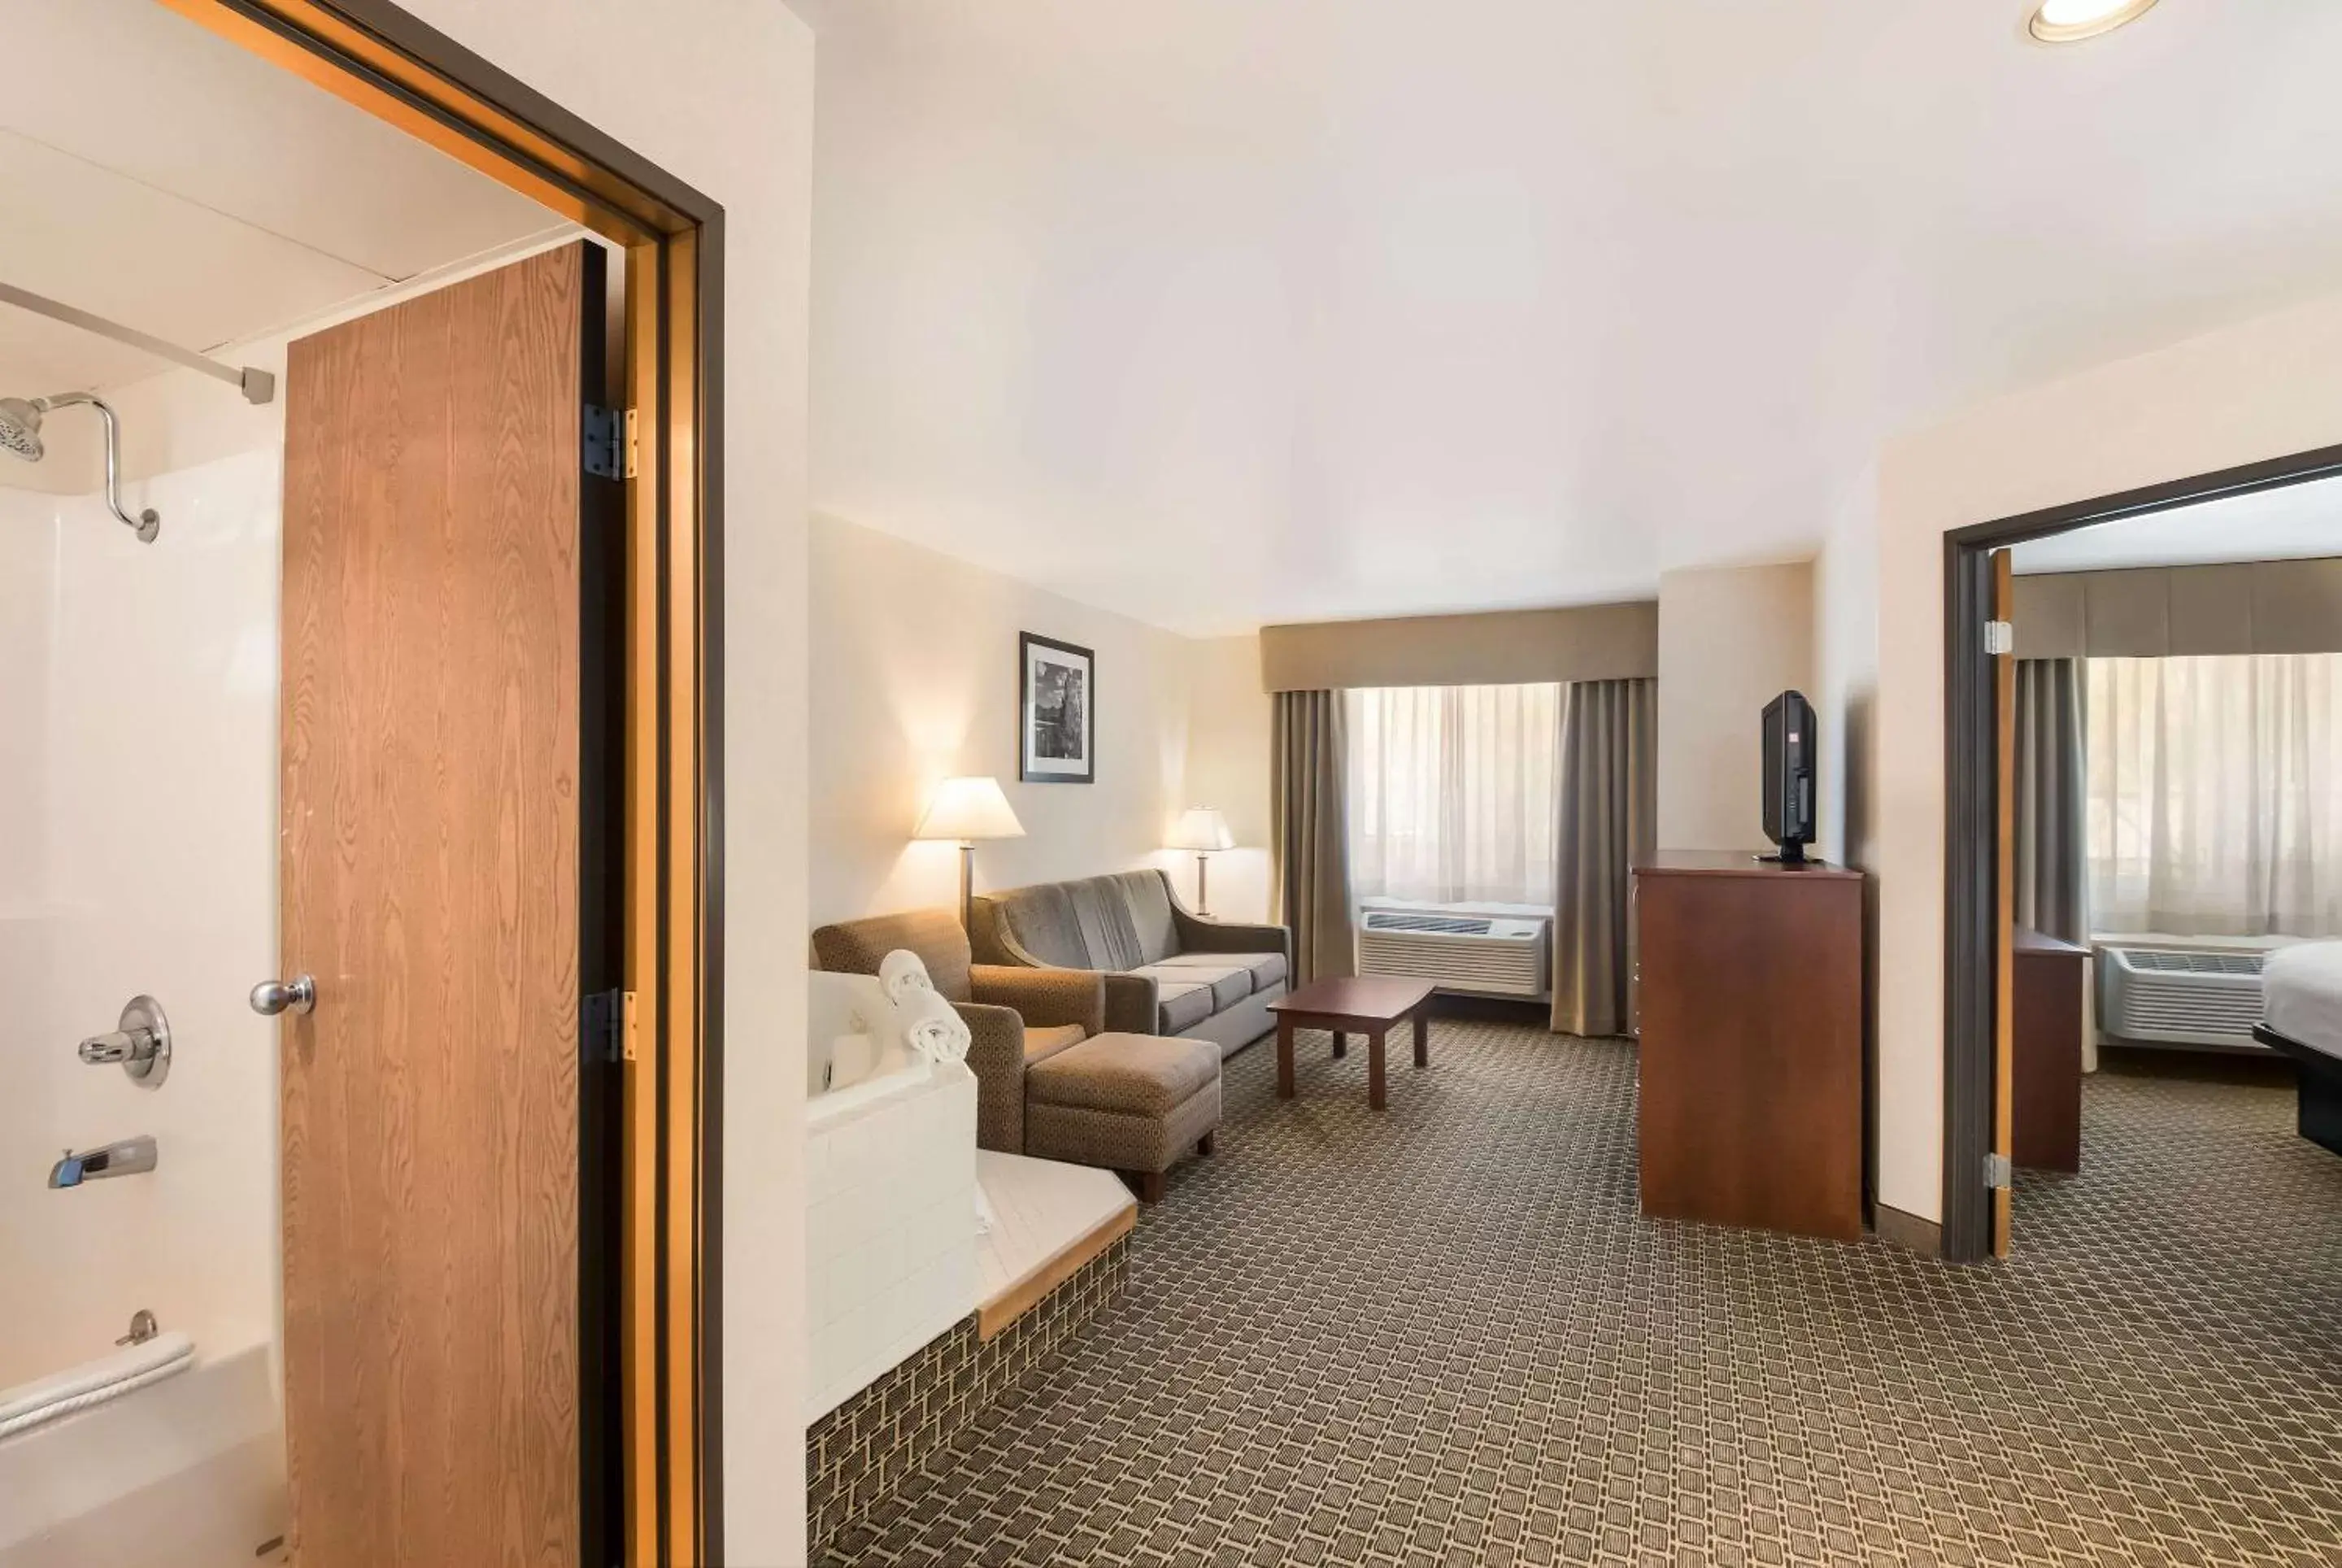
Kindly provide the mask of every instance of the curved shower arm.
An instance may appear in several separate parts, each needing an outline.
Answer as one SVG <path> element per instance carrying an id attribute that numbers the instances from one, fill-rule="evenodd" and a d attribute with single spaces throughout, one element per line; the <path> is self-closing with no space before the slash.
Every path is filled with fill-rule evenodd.
<path id="1" fill-rule="evenodd" d="M 153 542 L 159 531 L 159 514 L 148 508 L 135 517 L 125 508 L 119 496 L 119 424 L 115 411 L 106 401 L 92 393 L 68 392 L 38 398 L 35 406 L 45 410 L 84 404 L 96 409 L 105 425 L 105 463 L 106 502 L 114 517 L 131 529 L 142 542 Z"/>

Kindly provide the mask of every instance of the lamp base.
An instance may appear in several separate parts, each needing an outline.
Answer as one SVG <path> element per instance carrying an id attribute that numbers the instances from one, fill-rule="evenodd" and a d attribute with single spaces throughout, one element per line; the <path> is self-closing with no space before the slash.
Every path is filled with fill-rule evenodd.
<path id="1" fill-rule="evenodd" d="M 1197 866 L 1197 884 L 1198 891 L 1196 913 L 1199 917 L 1209 918 L 1207 883 L 1208 855 L 1199 851 L 1196 855 Z"/>
<path id="2" fill-rule="evenodd" d="M 959 848 L 958 914 L 963 930 L 972 937 L 972 869 L 975 848 L 973 842 L 963 841 Z"/>

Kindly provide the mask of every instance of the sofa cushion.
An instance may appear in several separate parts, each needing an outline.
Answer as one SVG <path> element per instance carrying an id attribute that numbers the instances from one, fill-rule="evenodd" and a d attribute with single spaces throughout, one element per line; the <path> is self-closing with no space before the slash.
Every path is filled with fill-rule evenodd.
<path id="1" fill-rule="evenodd" d="M 1162 1117 L 1219 1080 L 1220 1050 L 1209 1042 L 1108 1032 L 1067 1048 L 1028 1070 L 1026 1093 L 1031 1103 Z"/>
<path id="2" fill-rule="evenodd" d="M 1104 880 L 1112 883 L 1114 892 L 1125 908 L 1125 920 L 1135 949 L 1132 956 L 1123 961 L 1129 966 L 1156 963 L 1177 951 L 1178 942 L 1167 879 L 1160 870 L 1146 869 L 1120 874 Z"/>
<path id="3" fill-rule="evenodd" d="M 1156 977 L 1157 984 L 1158 1026 L 1165 1035 L 1176 1035 L 1217 1011 L 1210 985 L 1199 981 Z"/>
<path id="4" fill-rule="evenodd" d="M 1250 971 L 1253 990 L 1256 991 L 1289 979 L 1289 965 L 1282 952 L 1243 953 L 1199 952 L 1181 953 L 1163 960 L 1149 967 L 1170 969 L 1195 968 L 1216 969 L 1232 965 L 1242 966 Z"/>
<path id="5" fill-rule="evenodd" d="M 1246 966 L 1227 961 L 1214 963 L 1167 963 L 1146 966 L 1127 972 L 1155 978 L 1165 995 L 1172 986 L 1202 985 L 1209 989 L 1212 998 L 1210 1012 L 1221 1011 L 1244 1000 L 1254 989 L 1252 973 Z"/>
<path id="6" fill-rule="evenodd" d="M 1091 951 L 1066 884 L 1045 884 L 996 894 L 985 900 L 1005 936 L 1045 964 L 1096 970 L 1116 967 L 1104 962 Z M 1009 961 L 1005 954 L 995 961 Z"/>
<path id="7" fill-rule="evenodd" d="M 1088 1031 L 1079 1024 L 1026 1029 L 1025 1032 L 1024 1059 L 1028 1068 L 1034 1064 L 1046 1060 L 1088 1038 Z"/>
<path id="8" fill-rule="evenodd" d="M 1045 964 L 1102 970 L 1127 970 L 1167 956 L 1176 948 L 1176 932 L 1167 881 L 1160 871 L 1150 869 L 1006 890 L 977 900 L 976 917 L 985 933 L 976 945 L 986 962 L 1012 961 L 1007 955 L 995 952 L 994 930 Z"/>

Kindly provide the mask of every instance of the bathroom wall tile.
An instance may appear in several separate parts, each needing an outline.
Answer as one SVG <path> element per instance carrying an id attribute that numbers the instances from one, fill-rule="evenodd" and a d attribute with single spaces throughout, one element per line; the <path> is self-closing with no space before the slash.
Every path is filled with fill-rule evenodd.
<path id="1" fill-rule="evenodd" d="M 273 446 L 126 487 L 126 504 L 157 508 L 165 524 L 155 544 L 138 544 L 94 496 L 58 498 L 50 548 L 47 720 L 9 734 L 5 772 L 41 779 L 46 956 L 39 984 L 45 1018 L 25 1081 L 0 1081 L 11 1158 L 149 1132 L 159 1141 L 158 1171 L 15 1206 L 0 1234 L 0 1256 L 44 1259 L 36 1284 L 0 1303 L 13 1347 L 53 1371 L 100 1355 L 142 1306 L 215 1355 L 273 1340 L 277 1310 L 276 1026 L 249 1012 L 244 991 L 276 965 L 277 648 L 281 451 Z M 169 1013 L 176 1050 L 168 1082 L 154 1090 L 75 1060 L 73 1041 L 113 1026 L 123 1003 L 138 992 L 155 995 Z"/>
<path id="2" fill-rule="evenodd" d="M 808 1202 L 807 1256 L 811 1274 L 807 1363 L 816 1416 L 885 1373 L 941 1330 L 973 1311 L 976 1296 L 974 1080 L 961 1070 L 936 1073 L 829 1123 L 809 1140 L 827 1171 L 826 1190 Z"/>

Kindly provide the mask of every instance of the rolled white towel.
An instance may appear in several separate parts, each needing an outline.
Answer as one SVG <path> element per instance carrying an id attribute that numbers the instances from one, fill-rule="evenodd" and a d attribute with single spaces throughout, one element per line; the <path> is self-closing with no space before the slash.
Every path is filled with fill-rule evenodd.
<path id="1" fill-rule="evenodd" d="M 910 1047 L 931 1062 L 964 1063 L 973 1039 L 967 1025 L 947 1000 L 934 991 L 909 990 L 896 1007 Z"/>
<path id="2" fill-rule="evenodd" d="M 888 1000 L 901 1009 L 915 993 L 936 994 L 932 980 L 923 961 L 916 954 L 906 950 L 896 950 L 885 956 L 879 968 L 879 979 Z"/>

